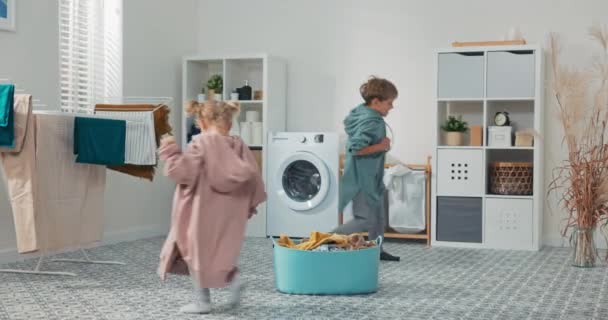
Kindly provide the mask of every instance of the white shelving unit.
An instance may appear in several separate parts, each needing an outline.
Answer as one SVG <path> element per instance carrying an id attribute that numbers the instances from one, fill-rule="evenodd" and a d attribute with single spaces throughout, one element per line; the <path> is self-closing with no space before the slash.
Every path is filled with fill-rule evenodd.
<path id="1" fill-rule="evenodd" d="M 240 100 L 241 106 L 241 112 L 239 116 L 239 122 L 245 121 L 246 111 L 253 110 L 259 111 L 263 129 L 262 145 L 250 145 L 250 149 L 260 153 L 263 173 L 263 177 L 266 177 L 266 144 L 268 131 L 285 131 L 286 125 L 286 64 L 282 59 L 265 54 L 254 54 L 216 57 L 204 56 L 189 56 L 183 58 L 183 65 L 182 80 L 183 84 L 182 101 L 196 100 L 197 96 L 206 85 L 208 79 L 213 75 L 218 74 L 222 76 L 224 85 L 223 92 L 224 99 L 228 99 L 234 89 L 242 87 L 247 80 L 253 91 L 262 90 L 262 100 Z M 266 207 L 263 203 L 258 210 L 258 214 L 248 222 L 247 236 L 266 237 Z M 188 142 L 189 131 L 193 122 L 191 118 L 182 111 L 182 144 L 185 149 Z"/>
<path id="2" fill-rule="evenodd" d="M 543 184 L 543 149 L 542 140 L 535 137 L 533 147 L 498 147 L 488 146 L 488 127 L 492 125 L 495 112 L 508 111 L 514 131 L 522 129 L 533 129 L 541 135 L 543 131 L 543 51 L 539 45 L 517 46 L 451 48 L 436 51 L 436 121 L 433 180 L 431 221 L 432 231 L 432 245 L 451 247 L 513 249 L 518 250 L 539 250 L 541 244 L 544 189 Z M 495 161 L 524 161 L 533 163 L 533 196 L 499 195 L 489 193 L 489 165 Z M 441 123 L 451 115 L 460 116 L 471 125 L 481 125 L 483 129 L 483 146 L 445 146 Z M 464 141 L 469 142 L 468 134 Z"/>

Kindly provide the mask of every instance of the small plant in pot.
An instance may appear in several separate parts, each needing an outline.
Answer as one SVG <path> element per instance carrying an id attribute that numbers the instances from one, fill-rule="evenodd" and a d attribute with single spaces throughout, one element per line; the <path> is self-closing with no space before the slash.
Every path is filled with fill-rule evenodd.
<path id="1" fill-rule="evenodd" d="M 446 144 L 449 146 L 459 146 L 463 145 L 464 137 L 464 133 L 468 130 L 468 126 L 467 122 L 463 121 L 461 116 L 456 117 L 454 116 L 449 116 L 445 123 L 441 127 L 446 133 Z"/>
<path id="2" fill-rule="evenodd" d="M 207 87 L 209 91 L 208 93 L 210 98 L 212 97 L 219 101 L 223 100 L 222 92 L 223 88 L 223 79 L 221 75 L 216 74 L 216 75 L 211 76 L 207 83 Z"/>

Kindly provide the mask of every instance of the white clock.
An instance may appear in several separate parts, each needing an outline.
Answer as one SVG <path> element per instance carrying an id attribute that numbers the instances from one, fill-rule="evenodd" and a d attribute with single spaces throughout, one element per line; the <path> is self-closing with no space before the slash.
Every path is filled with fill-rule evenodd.
<path id="1" fill-rule="evenodd" d="M 497 112 L 495 115 L 494 119 L 494 123 L 498 126 L 506 126 L 510 125 L 510 120 L 507 112 Z"/>

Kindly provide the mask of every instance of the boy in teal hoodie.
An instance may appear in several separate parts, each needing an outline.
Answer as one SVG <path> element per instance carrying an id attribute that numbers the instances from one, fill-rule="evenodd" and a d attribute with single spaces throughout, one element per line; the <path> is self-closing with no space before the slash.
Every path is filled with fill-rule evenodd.
<path id="1" fill-rule="evenodd" d="M 398 92 L 394 84 L 385 79 L 372 77 L 359 88 L 364 103 L 354 108 L 344 120 L 345 130 L 348 136 L 344 166 L 344 171 L 340 186 L 340 201 L 339 208 L 341 213 L 348 203 L 352 201 L 354 219 L 336 228 L 333 232 L 341 234 L 348 234 L 360 232 L 369 232 L 369 239 L 375 239 L 379 236 L 383 236 L 385 224 L 384 213 L 386 208 L 385 189 L 383 182 L 385 158 L 385 154 L 390 148 L 390 139 L 386 137 L 386 130 L 384 118 L 393 107 L 393 101 L 398 97 Z M 380 260 L 399 261 L 399 257 L 393 256 L 382 250 Z"/>

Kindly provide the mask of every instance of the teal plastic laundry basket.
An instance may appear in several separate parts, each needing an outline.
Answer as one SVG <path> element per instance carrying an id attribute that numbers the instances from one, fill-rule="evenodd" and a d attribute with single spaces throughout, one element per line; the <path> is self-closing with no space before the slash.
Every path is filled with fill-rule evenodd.
<path id="1" fill-rule="evenodd" d="M 273 240 L 273 247 L 275 279 L 276 288 L 279 292 L 291 294 L 316 295 L 348 295 L 373 293 L 378 290 L 380 246 L 383 238 L 378 238 L 376 247 L 350 251 L 307 251 L 287 248 L 279 245 Z"/>

